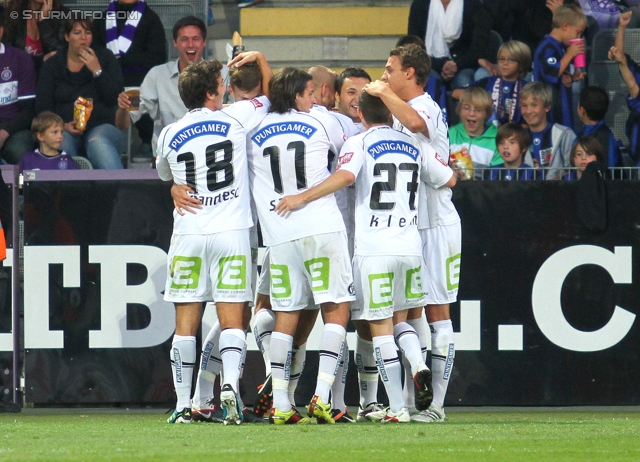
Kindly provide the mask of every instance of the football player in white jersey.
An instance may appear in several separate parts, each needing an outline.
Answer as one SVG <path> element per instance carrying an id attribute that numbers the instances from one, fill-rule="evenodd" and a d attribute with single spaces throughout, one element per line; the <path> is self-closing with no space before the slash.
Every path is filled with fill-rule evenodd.
<path id="1" fill-rule="evenodd" d="M 296 423 L 304 420 L 290 402 L 288 387 L 293 339 L 302 311 L 307 308 L 310 295 L 321 306 L 325 323 L 320 343 L 319 371 L 315 393 L 308 407 L 309 415 L 327 423 L 334 423 L 329 400 L 330 391 L 343 350 L 346 326 L 349 316 L 348 303 L 354 299 L 345 228 L 334 197 L 328 197 L 288 219 L 278 216 L 275 210 L 278 201 L 286 194 L 305 190 L 328 178 L 327 157 L 329 151 L 337 152 L 322 120 L 308 113 L 315 102 L 313 94 L 314 88 L 311 76 L 307 72 L 285 67 L 272 81 L 270 87 L 271 111 L 251 135 L 252 145 L 249 158 L 251 188 L 262 229 L 264 242 L 270 249 L 270 292 L 273 309 L 276 313 L 276 325 L 271 338 L 271 363 L 273 399 L 270 421 L 277 424 Z"/>
<path id="2" fill-rule="evenodd" d="M 428 186 L 423 189 L 420 205 L 418 226 L 423 240 L 423 254 L 425 261 L 425 290 L 427 294 L 427 304 L 425 310 L 431 333 L 431 344 L 434 398 L 429 410 L 412 414 L 412 420 L 426 422 L 439 422 L 444 420 L 444 400 L 452 369 L 455 355 L 453 330 L 450 315 L 450 303 L 456 302 L 459 282 L 461 247 L 461 228 L 459 216 L 451 200 L 452 192 L 448 187 L 435 189 Z M 413 44 L 392 49 L 381 80 L 366 87 L 367 91 L 381 98 L 394 115 L 396 128 L 422 135 L 448 164 L 449 154 L 447 125 L 440 108 L 423 89 L 431 68 L 430 58 L 420 46 Z M 426 354 L 427 339 L 421 309 L 409 312 L 407 322 L 417 331 Z"/>
<path id="3" fill-rule="evenodd" d="M 351 67 L 346 69 L 338 75 L 335 82 L 335 86 L 337 107 L 337 113 L 341 120 L 350 120 L 351 124 L 346 125 L 355 128 L 355 132 L 347 131 L 349 137 L 359 133 L 363 133 L 365 130 L 357 111 L 359 94 L 365 85 L 371 82 L 371 77 L 364 69 Z"/>
<path id="4" fill-rule="evenodd" d="M 357 340 L 354 357 L 358 372 L 359 394 L 359 408 L 357 416 L 357 421 L 366 421 L 368 413 L 381 411 L 383 407 L 377 401 L 379 375 L 373 351 L 373 342 L 368 322 L 356 323 Z M 337 115 L 346 127 L 351 128 L 348 133 L 350 137 L 366 131 L 358 113 L 359 101 L 359 95 L 364 86 L 371 82 L 371 77 L 363 68 L 347 68 L 337 76 L 335 84 L 337 107 Z M 345 222 L 349 239 L 350 251 L 353 256 L 353 245 L 355 226 L 355 185 L 351 184 L 346 190 L 347 194 L 348 218 Z"/>
<path id="5" fill-rule="evenodd" d="M 192 401 L 192 414 L 193 420 L 207 422 L 217 422 L 221 420 L 222 410 L 215 407 L 214 391 L 214 384 L 222 368 L 219 347 L 219 338 L 221 331 L 220 322 L 216 321 L 202 342 L 202 353 Z M 235 102 L 250 100 L 262 95 L 266 91 L 273 74 L 265 57 L 260 52 L 246 52 L 239 55 L 230 62 L 228 91 L 233 97 Z M 256 285 L 258 241 L 257 226 L 251 227 L 250 240 L 252 252 L 251 271 L 251 283 L 253 289 Z M 176 199 L 185 201 L 184 205 L 188 207 L 201 208 L 199 201 L 187 193 L 192 190 L 187 186 L 173 186 L 172 193 Z M 243 406 L 244 422 L 261 422 L 263 419 L 256 419 L 252 413 Z M 244 313 L 244 325 L 248 326 L 251 316 L 250 308 L 247 303 Z M 250 111 L 255 111 L 254 106 L 245 106 Z"/>
<path id="6" fill-rule="evenodd" d="M 264 97 L 241 103 L 222 111 L 223 86 L 220 72 L 222 65 L 217 61 L 203 61 L 189 66 L 180 74 L 179 87 L 181 98 L 190 111 L 179 121 L 164 128 L 159 138 L 157 154 L 157 170 L 161 179 L 189 185 L 202 207 L 194 214 L 174 213 L 174 228 L 168 259 L 167 278 L 164 299 L 176 305 L 176 327 L 171 354 L 174 383 L 178 400 L 176 408 L 168 423 L 191 423 L 190 393 L 196 346 L 195 334 L 200 323 L 203 301 L 214 300 L 221 326 L 220 345 L 224 381 L 220 397 L 226 423 L 238 424 L 243 420 L 236 389 L 246 344 L 243 322 L 244 304 L 253 300 L 248 267 L 251 261 L 249 229 L 254 223 L 251 216 L 246 149 L 247 132 L 256 126 L 269 108 L 269 100 Z"/>
<path id="7" fill-rule="evenodd" d="M 359 99 L 359 112 L 367 131 L 348 140 L 343 147 L 336 173 L 319 185 L 296 196 L 286 197 L 277 205 L 276 210 L 284 215 L 356 181 L 356 223 L 354 271 L 357 300 L 351 307 L 353 323 L 368 322 L 373 337 L 374 355 L 390 401 L 390 408 L 383 411 L 369 413 L 368 418 L 385 422 L 410 422 L 410 417 L 402 392 L 401 368 L 395 346 L 393 313 L 424 306 L 425 296 L 420 283 L 422 262 L 421 241 L 417 226 L 419 178 L 437 188 L 455 181 L 452 170 L 439 160 L 434 150 L 414 137 L 390 128 L 390 112 L 380 99 L 363 92 Z M 397 336 L 398 343 L 406 357 L 410 359 L 414 379 L 420 390 L 416 399 L 416 408 L 427 409 L 431 401 L 431 393 L 426 385 L 430 385 L 431 375 L 424 362 L 418 338 L 415 334 Z"/>

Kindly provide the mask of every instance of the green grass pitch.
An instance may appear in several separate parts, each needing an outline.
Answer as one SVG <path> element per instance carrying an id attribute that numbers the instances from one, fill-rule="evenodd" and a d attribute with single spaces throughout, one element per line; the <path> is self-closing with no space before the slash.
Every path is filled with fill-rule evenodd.
<path id="1" fill-rule="evenodd" d="M 20 414 L 0 414 L 0 461 L 198 461 L 202 460 L 239 462 L 249 460 L 288 462 L 325 460 L 352 461 L 485 461 L 587 461 L 591 460 L 640 461 L 640 410 L 610 411 L 584 409 L 578 410 L 458 410 L 448 408 L 448 422 L 436 424 L 375 424 L 283 426 L 279 427 L 263 424 L 245 424 L 233 427 L 215 424 L 168 425 L 161 411 L 89 410 L 26 410 Z"/>

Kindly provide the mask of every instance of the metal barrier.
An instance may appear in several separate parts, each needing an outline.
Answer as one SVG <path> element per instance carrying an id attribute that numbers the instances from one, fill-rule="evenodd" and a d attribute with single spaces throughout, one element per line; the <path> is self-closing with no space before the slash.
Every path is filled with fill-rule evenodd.
<path id="1" fill-rule="evenodd" d="M 552 168 L 548 167 L 540 168 L 530 168 L 506 169 L 508 168 L 454 168 L 458 175 L 458 180 L 485 181 L 527 181 L 550 180 L 578 180 L 577 175 L 582 169 L 576 167 L 560 168 Z M 640 167 L 612 167 L 605 170 L 604 179 L 617 180 L 635 180 L 640 179 Z"/>

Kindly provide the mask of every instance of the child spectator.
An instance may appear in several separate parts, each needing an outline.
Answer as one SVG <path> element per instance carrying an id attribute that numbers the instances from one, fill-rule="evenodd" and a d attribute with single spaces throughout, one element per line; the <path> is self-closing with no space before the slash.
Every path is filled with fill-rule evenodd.
<path id="1" fill-rule="evenodd" d="M 31 129 L 34 139 L 39 142 L 39 148 L 24 154 L 19 163 L 19 172 L 21 173 L 25 170 L 66 170 L 77 169 L 75 162 L 66 152 L 60 150 L 64 134 L 64 122 L 62 118 L 56 114 L 51 112 L 45 111 L 33 119 Z"/>
<path id="2" fill-rule="evenodd" d="M 640 66 L 632 60 L 629 56 L 624 54 L 624 32 L 630 21 L 632 15 L 631 11 L 621 14 L 616 39 L 615 46 L 610 49 L 608 58 L 613 60 L 618 64 L 620 72 L 625 83 L 629 89 L 629 94 L 627 98 L 627 102 L 630 112 L 625 131 L 630 143 L 629 152 L 636 163 L 640 161 Z"/>
<path id="3" fill-rule="evenodd" d="M 502 162 L 496 148 L 495 140 L 497 129 L 494 124 L 488 122 L 493 110 L 491 98 L 486 91 L 478 87 L 467 87 L 462 93 L 456 111 L 462 122 L 450 128 L 449 139 L 451 158 L 450 162 L 454 168 L 459 169 L 461 178 L 470 179 L 473 175 L 474 169 L 486 169 L 490 166 L 496 165 Z M 483 170 L 475 173 L 477 178 L 484 178 Z"/>
<path id="4" fill-rule="evenodd" d="M 576 138 L 575 133 L 568 127 L 555 123 L 548 122 L 547 115 L 551 108 L 552 100 L 552 90 L 542 82 L 532 82 L 524 86 L 521 94 L 520 105 L 523 116 L 528 125 L 532 140 L 532 147 L 525 157 L 525 162 L 537 168 L 552 168 L 546 172 L 542 172 L 542 178 L 551 179 L 561 179 L 564 173 L 564 168 L 569 167 L 571 148 Z"/>
<path id="5" fill-rule="evenodd" d="M 531 166 L 523 162 L 523 156 L 528 150 L 531 144 L 531 137 L 528 131 L 520 125 L 512 123 L 507 123 L 499 127 L 496 138 L 496 143 L 500 156 L 504 162 L 495 166 L 490 175 L 490 180 L 530 180 L 535 179 L 535 172 Z"/>
<path id="6" fill-rule="evenodd" d="M 610 129 L 606 124 L 605 119 L 609 104 L 609 96 L 602 88 L 595 86 L 588 86 L 583 89 L 580 94 L 580 100 L 578 106 L 578 116 L 585 126 L 578 136 L 585 135 L 590 135 L 596 137 L 605 151 L 606 151 L 604 167 L 623 167 L 622 160 L 619 154 L 618 142 Z"/>
<path id="7" fill-rule="evenodd" d="M 587 26 L 587 19 L 578 5 L 572 4 L 559 6 L 553 15 L 552 30 L 543 40 L 535 51 L 533 63 L 533 80 L 545 83 L 553 89 L 553 102 L 554 110 L 550 115 L 550 122 L 562 124 L 573 128 L 572 82 L 584 79 L 584 73 L 575 71 L 571 76 L 570 69 L 571 63 L 575 56 L 585 52 L 584 44 L 570 44 L 571 40 L 580 38 Z"/>
<path id="8" fill-rule="evenodd" d="M 481 79 L 473 84 L 484 89 L 491 95 L 493 106 L 493 115 L 490 119 L 498 126 L 508 122 L 519 124 L 524 123 L 519 107 L 519 99 L 521 90 L 527 83 L 524 79 L 531 66 L 531 51 L 527 45 L 518 41 L 512 40 L 502 44 L 499 49 L 497 57 L 498 67 L 498 75 Z M 463 90 L 455 90 L 451 96 L 457 99 Z"/>
<path id="9" fill-rule="evenodd" d="M 576 167 L 576 170 L 572 170 L 564 176 L 564 179 L 571 180 L 580 179 L 587 165 L 592 162 L 596 161 L 602 164 L 605 162 L 605 154 L 602 146 L 596 137 L 586 135 L 578 138 L 571 151 L 570 160 L 572 167 Z"/>

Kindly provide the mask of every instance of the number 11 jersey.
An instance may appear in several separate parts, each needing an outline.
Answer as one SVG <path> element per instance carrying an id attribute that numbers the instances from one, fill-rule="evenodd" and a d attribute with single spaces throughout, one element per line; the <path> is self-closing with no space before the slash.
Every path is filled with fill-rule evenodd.
<path id="1" fill-rule="evenodd" d="M 329 176 L 328 163 L 329 152 L 338 152 L 328 133 L 322 119 L 311 114 L 293 110 L 283 114 L 272 113 L 266 116 L 258 127 L 250 136 L 252 141 L 249 156 L 250 180 L 252 193 L 257 210 L 265 245 L 271 246 L 310 236 L 346 230 L 333 193 L 310 203 L 284 217 L 278 215 L 274 210 L 281 197 L 297 194 L 320 183 Z"/>

